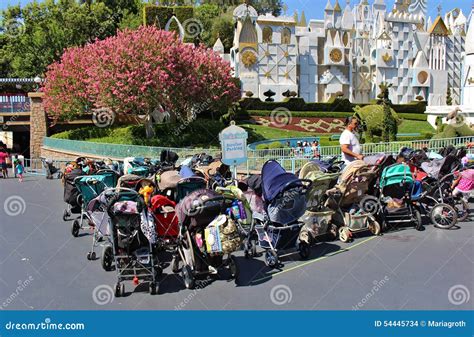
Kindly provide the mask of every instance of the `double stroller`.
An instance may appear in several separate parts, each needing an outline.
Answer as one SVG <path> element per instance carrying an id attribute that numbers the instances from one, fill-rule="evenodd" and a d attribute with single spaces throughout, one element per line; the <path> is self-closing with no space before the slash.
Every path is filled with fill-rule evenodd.
<path id="1" fill-rule="evenodd" d="M 185 197 L 177 206 L 177 211 L 180 228 L 176 252 L 172 262 L 172 270 L 177 274 L 180 270 L 186 288 L 191 289 L 195 286 L 195 281 L 198 276 L 217 275 L 219 270 L 228 269 L 232 278 L 238 278 L 238 268 L 232 253 L 240 249 L 242 238 L 242 229 L 240 225 L 240 220 L 233 211 L 234 199 L 228 197 L 211 190 L 198 190 Z M 182 268 L 178 267 L 182 261 Z"/>
<path id="2" fill-rule="evenodd" d="M 150 222 L 145 203 L 141 195 L 134 190 L 123 188 L 114 188 L 104 192 L 107 203 L 106 209 L 110 220 L 109 225 L 110 238 L 108 243 L 104 245 L 102 256 L 102 265 L 105 270 L 110 271 L 114 266 L 117 274 L 117 282 L 115 286 L 115 297 L 125 296 L 125 288 L 124 281 L 132 281 L 136 286 L 142 281 L 148 282 L 149 293 L 153 295 L 158 293 L 159 286 L 157 279 L 161 271 L 161 269 L 153 251 L 156 240 L 156 235 L 153 221 Z"/>
<path id="3" fill-rule="evenodd" d="M 180 201 L 188 194 L 199 189 L 204 189 L 207 185 L 205 179 L 201 177 L 194 175 L 192 171 L 189 167 L 183 166 L 181 171 L 174 170 L 170 171 L 163 172 L 159 177 L 158 186 L 160 191 L 159 193 L 178 203 Z"/>
<path id="4" fill-rule="evenodd" d="M 292 173 L 288 173 L 277 161 L 271 160 L 265 163 L 262 169 L 262 188 L 265 214 L 254 214 L 254 219 L 252 229 L 248 234 L 248 238 L 251 239 L 255 231 L 258 239 L 259 246 L 265 250 L 265 263 L 272 268 L 279 266 L 279 254 L 296 248 L 303 259 L 310 256 L 310 246 L 305 242 L 301 242 L 298 240 L 303 223 L 299 221 L 300 217 L 305 213 L 306 207 L 306 195 L 311 185 L 311 181 L 300 179 Z"/>

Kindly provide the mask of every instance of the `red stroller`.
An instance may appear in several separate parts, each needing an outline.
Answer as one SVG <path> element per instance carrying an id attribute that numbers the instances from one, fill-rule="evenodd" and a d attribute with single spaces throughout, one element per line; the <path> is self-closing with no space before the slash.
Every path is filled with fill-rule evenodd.
<path id="1" fill-rule="evenodd" d="M 176 203 L 165 196 L 159 195 L 154 195 L 151 200 L 151 210 L 155 221 L 157 234 L 158 236 L 158 241 L 160 248 L 165 249 L 175 244 L 179 233 L 179 224 L 177 215 L 175 211 Z"/>

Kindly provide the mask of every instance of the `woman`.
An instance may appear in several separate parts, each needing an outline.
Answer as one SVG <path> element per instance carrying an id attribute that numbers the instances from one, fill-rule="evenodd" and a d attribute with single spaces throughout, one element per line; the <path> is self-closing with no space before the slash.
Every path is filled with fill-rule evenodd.
<path id="1" fill-rule="evenodd" d="M 7 161 L 7 160 L 9 156 L 5 148 L 1 146 L 0 151 L 0 169 L 2 173 L 3 178 L 8 178 Z"/>

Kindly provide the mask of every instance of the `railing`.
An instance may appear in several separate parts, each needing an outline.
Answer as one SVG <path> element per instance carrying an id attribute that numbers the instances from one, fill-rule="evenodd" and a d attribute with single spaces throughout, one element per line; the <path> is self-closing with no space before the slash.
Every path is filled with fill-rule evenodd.
<path id="1" fill-rule="evenodd" d="M 25 95 L 10 95 L 0 95 L 0 113 L 7 113 L 26 112 L 30 111 L 30 102 L 29 98 Z"/>
<path id="2" fill-rule="evenodd" d="M 96 143 L 92 142 L 45 138 L 43 143 L 46 148 L 62 152 L 67 152 L 73 154 L 98 157 L 103 158 L 122 159 L 126 157 L 144 157 L 159 158 L 161 151 L 167 149 L 176 152 L 182 159 L 197 153 L 205 153 L 215 156 L 220 153 L 220 149 L 168 148 Z M 255 171 L 259 171 L 265 162 L 271 159 L 277 160 L 288 170 L 292 172 L 296 172 L 309 160 L 313 157 L 312 151 L 299 151 L 293 148 L 284 148 L 286 149 L 248 150 L 248 159 L 247 163 L 239 166 L 239 170 L 248 172 Z M 474 137 L 459 137 L 455 138 L 428 140 L 402 141 L 398 142 L 362 144 L 362 153 L 365 155 L 372 155 L 380 153 L 393 154 L 397 154 L 402 147 L 407 147 L 415 149 L 419 149 L 428 148 L 429 151 L 438 151 L 442 148 L 451 145 L 458 147 L 466 145 L 469 142 L 474 142 Z M 319 148 L 320 155 L 324 158 L 336 157 L 340 158 L 341 154 L 340 146 L 323 146 Z"/>

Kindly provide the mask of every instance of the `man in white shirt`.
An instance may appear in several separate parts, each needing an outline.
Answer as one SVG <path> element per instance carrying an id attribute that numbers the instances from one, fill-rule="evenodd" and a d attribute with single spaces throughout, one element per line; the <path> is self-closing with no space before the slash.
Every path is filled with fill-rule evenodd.
<path id="1" fill-rule="evenodd" d="M 346 128 L 343 132 L 340 137 L 340 142 L 342 153 L 342 158 L 346 165 L 355 160 L 361 160 L 365 157 L 361 153 L 361 147 L 356 135 L 355 136 L 355 131 L 358 127 L 359 123 L 358 119 L 354 117 L 349 117 L 346 121 Z"/>

